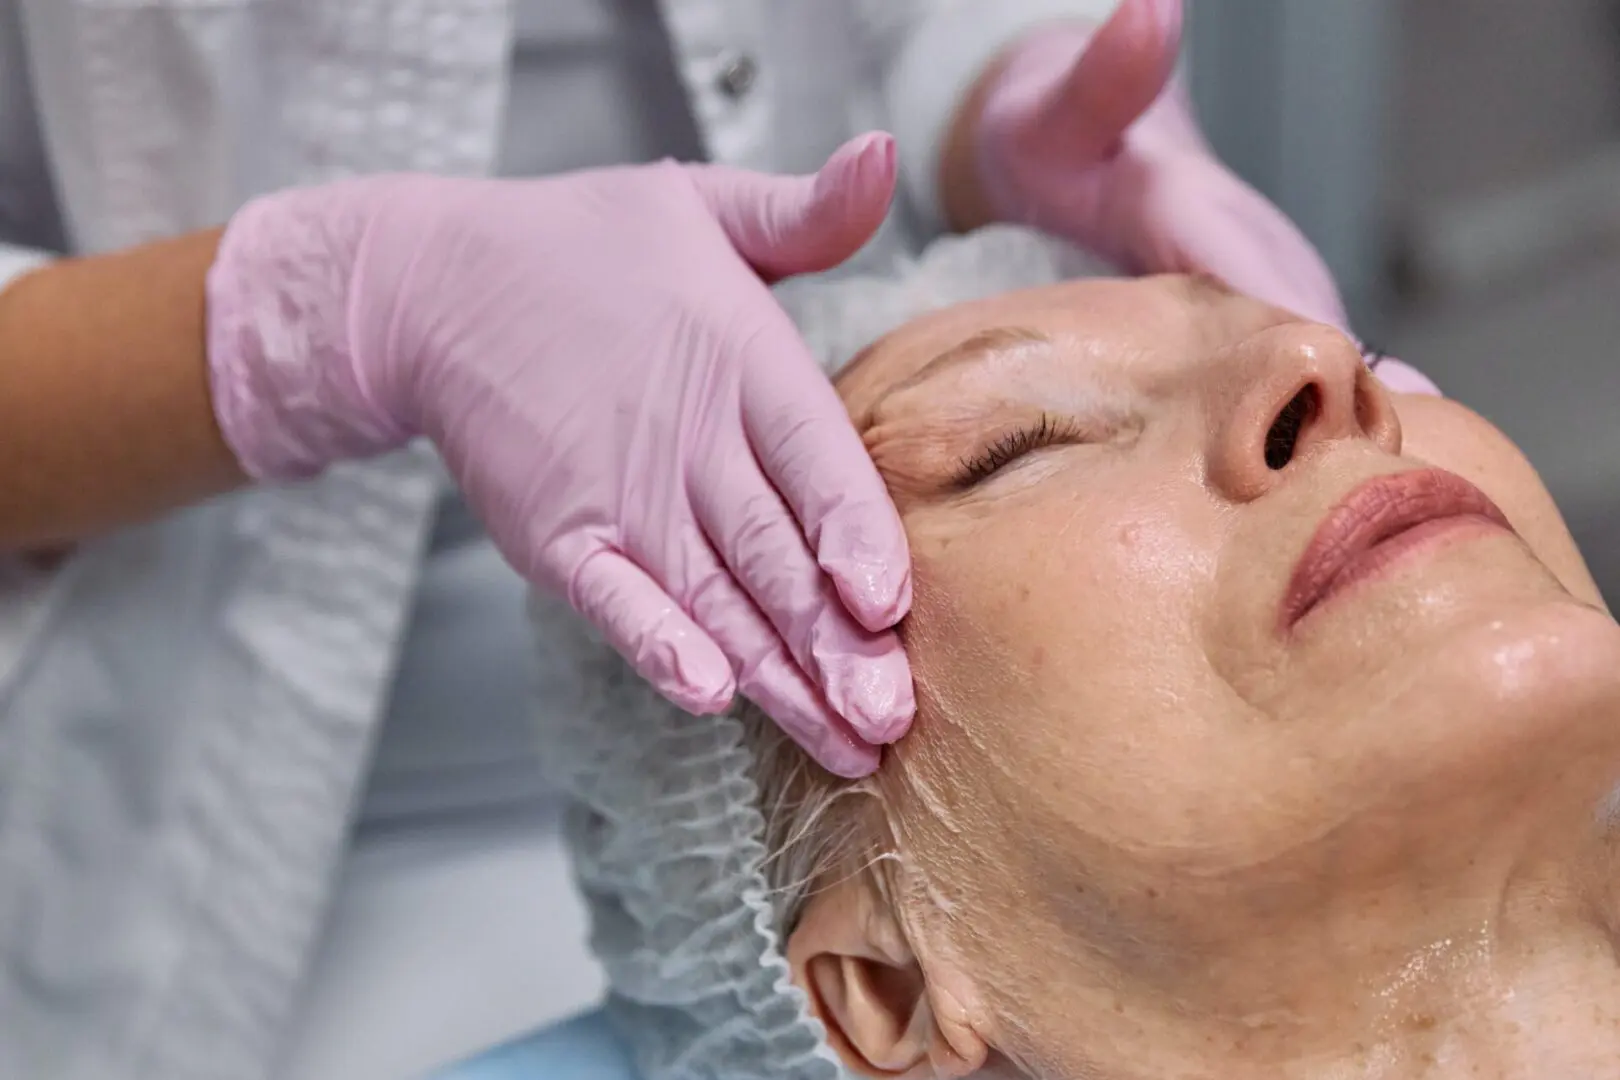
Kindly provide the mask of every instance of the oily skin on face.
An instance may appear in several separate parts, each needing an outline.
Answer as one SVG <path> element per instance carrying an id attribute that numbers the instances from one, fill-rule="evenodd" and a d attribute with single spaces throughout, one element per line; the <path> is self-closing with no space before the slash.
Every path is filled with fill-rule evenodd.
<path id="1" fill-rule="evenodd" d="M 840 377 L 840 390 L 903 514 L 915 559 L 915 606 L 904 630 L 919 693 L 918 726 L 887 758 L 881 779 L 900 861 L 889 893 L 925 981 L 949 989 L 951 1005 L 1006 1068 L 1041 1077 L 1322 1078 L 1620 1076 L 1620 978 L 1614 954 L 1613 859 L 1596 811 L 1620 776 L 1620 636 L 1545 490 L 1515 448 L 1484 421 L 1451 401 L 1389 395 L 1344 336 L 1190 277 L 1078 282 L 952 308 L 910 324 L 871 349 Z M 1292 629 L 1279 626 L 1278 610 L 1294 566 L 1328 511 L 1365 480 L 1433 465 L 1466 476 L 1497 501 L 1514 528 L 1465 530 L 1336 595 Z M 1267 464 L 1267 436 L 1285 405 L 1308 387 L 1312 404 L 1285 464 Z"/>

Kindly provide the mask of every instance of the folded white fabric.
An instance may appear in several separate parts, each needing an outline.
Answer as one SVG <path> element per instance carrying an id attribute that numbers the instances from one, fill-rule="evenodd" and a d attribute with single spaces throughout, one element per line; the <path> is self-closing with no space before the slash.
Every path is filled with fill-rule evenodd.
<path id="1" fill-rule="evenodd" d="M 568 835 L 593 923 L 592 944 L 607 971 L 610 1008 L 645 1080 L 840 1080 L 846 1075 L 790 976 L 780 941 L 780 918 L 764 868 L 768 856 L 753 757 L 738 716 L 694 719 L 663 702 L 561 604 L 539 596 L 532 601 L 543 684 L 566 689 L 541 703 L 541 755 L 551 780 L 574 801 Z M 1022 229 L 999 227 L 936 242 L 920 259 L 903 262 L 889 275 L 795 280 L 777 293 L 830 374 L 885 332 L 928 310 L 994 294 L 1103 272 L 1103 268 L 1071 247 Z"/>

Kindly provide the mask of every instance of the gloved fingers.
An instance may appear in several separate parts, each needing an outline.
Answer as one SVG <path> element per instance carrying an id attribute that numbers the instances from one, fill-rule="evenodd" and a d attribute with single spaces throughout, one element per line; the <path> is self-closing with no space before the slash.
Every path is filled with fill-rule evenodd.
<path id="1" fill-rule="evenodd" d="M 832 710 L 800 668 L 768 621 L 732 578 L 717 564 L 706 582 L 693 594 L 692 613 L 733 660 L 739 689 L 821 765 L 836 775 L 851 778 L 866 776 L 878 768 L 880 749 L 861 739 L 845 721 Z"/>
<path id="2" fill-rule="evenodd" d="M 855 623 L 837 590 L 809 550 L 798 522 L 755 464 L 746 446 L 711 456 L 693 486 L 693 509 L 710 542 L 734 578 L 769 622 L 797 664 L 821 690 L 832 710 L 847 720 L 857 735 L 872 743 L 889 743 L 905 734 L 915 709 L 909 664 L 896 635 L 886 630 L 874 633 Z"/>
<path id="3" fill-rule="evenodd" d="M 731 665 L 721 647 L 644 571 L 618 552 L 602 549 L 586 557 L 575 572 L 568 587 L 568 602 L 600 631 L 637 673 L 677 706 L 697 715 L 714 715 L 726 710 L 737 688 Z"/>
<path id="4" fill-rule="evenodd" d="M 1313 244 L 1277 206 L 1217 162 L 1232 184 L 1231 200 L 1227 206 L 1227 219 L 1233 222 L 1233 253 L 1249 253 L 1255 264 L 1252 294 L 1302 315 L 1349 332 L 1349 318 L 1333 274 Z M 1248 291 L 1244 283 L 1233 281 L 1234 287 Z"/>
<path id="5" fill-rule="evenodd" d="M 735 249 L 768 283 L 790 275 L 828 270 L 849 258 L 867 242 L 885 218 L 895 189 L 897 169 L 894 139 L 888 133 L 874 132 L 853 138 L 837 150 L 814 176 L 779 176 L 719 165 L 689 165 L 687 173 Z"/>
<path id="6" fill-rule="evenodd" d="M 831 577 L 844 603 L 867 630 L 890 629 L 906 615 L 911 601 L 910 551 L 897 510 L 833 386 L 816 365 L 785 313 L 774 311 L 747 345 L 740 396 L 744 427 L 755 459 L 795 516 L 820 567 Z"/>
<path id="7" fill-rule="evenodd" d="M 1158 193 L 1159 204 L 1152 213 L 1139 214 L 1145 222 L 1150 216 L 1171 224 L 1168 228 L 1141 231 L 1146 241 L 1135 260 L 1144 272 L 1200 272 L 1215 275 L 1239 292 L 1313 320 L 1348 331 L 1348 317 L 1332 274 L 1315 248 L 1281 210 L 1214 159 L 1208 159 L 1199 175 L 1191 178 L 1195 188 L 1168 187 Z"/>
<path id="8" fill-rule="evenodd" d="M 1058 131 L 1077 168 L 1107 160 L 1116 152 L 1126 132 L 1164 92 L 1174 72 L 1179 50 L 1183 18 L 1182 0 L 1123 0 L 1109 20 L 1095 32 L 1028 135 L 1050 141 Z"/>

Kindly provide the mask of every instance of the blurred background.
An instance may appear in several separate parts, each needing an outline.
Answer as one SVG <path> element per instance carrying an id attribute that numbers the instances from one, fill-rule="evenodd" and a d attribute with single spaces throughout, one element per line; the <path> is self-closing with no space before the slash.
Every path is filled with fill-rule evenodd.
<path id="1" fill-rule="evenodd" d="M 1360 333 L 1383 350 L 1418 365 L 1451 395 L 1486 415 L 1525 449 L 1553 491 L 1611 604 L 1620 599 L 1620 252 L 1620 1 L 1593 0 L 1192 0 L 1188 76 L 1205 125 L 1222 156 L 1292 215 L 1324 252 L 1346 291 Z"/>

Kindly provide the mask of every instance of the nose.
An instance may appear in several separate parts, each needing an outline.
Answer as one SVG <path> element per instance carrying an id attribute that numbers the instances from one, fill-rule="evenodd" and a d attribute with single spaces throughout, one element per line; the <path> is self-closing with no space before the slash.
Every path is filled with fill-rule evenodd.
<path id="1" fill-rule="evenodd" d="M 1208 398 L 1216 414 L 1210 418 L 1209 479 L 1214 488 L 1235 501 L 1250 501 L 1268 492 L 1300 463 L 1335 442 L 1364 439 L 1391 455 L 1401 452 L 1401 430 L 1391 397 L 1367 367 L 1359 349 L 1343 333 L 1319 324 L 1291 323 L 1262 332 L 1239 346 L 1231 364 L 1221 365 L 1211 374 L 1231 389 Z"/>

